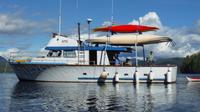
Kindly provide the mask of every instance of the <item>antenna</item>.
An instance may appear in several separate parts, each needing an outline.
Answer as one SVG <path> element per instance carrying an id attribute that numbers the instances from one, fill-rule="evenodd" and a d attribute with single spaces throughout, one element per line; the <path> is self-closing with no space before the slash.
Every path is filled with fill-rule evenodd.
<path id="1" fill-rule="evenodd" d="M 111 9 L 112 7 L 111 12 L 111 26 L 113 24 L 114 20 L 114 0 L 112 0 L 112 2 Z"/>
<path id="2" fill-rule="evenodd" d="M 60 0 L 59 8 L 60 6 L 59 13 L 59 35 L 61 35 L 61 25 L 62 19 L 61 21 L 62 17 L 61 19 L 62 9 L 62 0 Z"/>
<path id="3" fill-rule="evenodd" d="M 111 35 L 113 35 L 113 31 L 112 33 L 111 28 L 114 22 L 114 0 L 112 0 L 111 3 L 111 21 L 110 19 L 111 23 L 109 26 L 109 28 Z"/>
<path id="4" fill-rule="evenodd" d="M 90 39 L 91 32 L 90 31 L 90 24 L 92 21 L 93 20 L 89 18 L 87 19 L 88 27 L 88 39 Z"/>

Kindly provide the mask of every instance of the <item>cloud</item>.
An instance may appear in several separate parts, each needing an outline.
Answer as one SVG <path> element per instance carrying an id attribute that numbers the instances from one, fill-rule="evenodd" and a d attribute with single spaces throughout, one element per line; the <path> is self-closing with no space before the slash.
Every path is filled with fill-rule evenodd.
<path id="1" fill-rule="evenodd" d="M 197 33 L 200 33 L 200 19 L 198 21 L 197 19 L 196 25 L 197 23 L 196 29 Z"/>
<path id="2" fill-rule="evenodd" d="M 8 59 L 11 54 L 12 56 L 12 53 L 20 52 L 20 49 L 16 48 L 12 48 L 8 49 L 6 50 L 8 51 L 0 52 L 0 56 L 5 57 L 3 58 Z"/>
<path id="3" fill-rule="evenodd" d="M 15 34 L 23 34 L 30 33 L 31 29 L 33 29 L 36 25 L 36 23 L 35 22 L 27 21 L 17 17 L 7 14 L 0 14 L 0 34 L 6 34 L 10 35 Z"/>
<path id="4" fill-rule="evenodd" d="M 161 29 L 155 32 L 149 32 L 157 35 L 168 36 L 173 39 L 176 44 L 176 46 L 167 46 L 166 43 L 159 44 L 153 45 L 148 45 L 148 50 L 153 50 L 155 54 L 156 57 L 164 57 L 162 58 L 169 57 L 184 57 L 188 55 L 190 55 L 199 51 L 200 51 L 200 49 L 198 45 L 200 44 L 200 34 L 196 31 L 199 31 L 200 33 L 200 20 L 197 21 L 197 25 L 196 30 L 194 33 L 194 28 L 185 27 L 173 28 L 163 25 L 160 18 L 156 12 L 150 12 L 148 13 L 142 17 L 139 18 L 141 25 L 145 25 L 156 26 L 160 28 Z M 138 21 L 134 19 L 134 20 L 129 23 L 130 24 L 138 24 Z"/>
<path id="5" fill-rule="evenodd" d="M 108 26 L 112 25 L 112 22 L 108 21 L 106 21 L 102 23 L 102 26 Z"/>
<path id="6" fill-rule="evenodd" d="M 140 21 L 133 19 L 135 20 L 131 20 L 133 21 L 128 24 L 139 24 L 139 21 L 141 25 L 146 25 L 155 26 L 161 28 L 162 26 L 162 22 L 161 24 L 160 18 L 157 14 L 156 12 L 151 12 L 147 13 L 144 17 L 140 17 L 139 20 Z"/>
<path id="7" fill-rule="evenodd" d="M 39 31 L 40 32 L 47 32 L 52 31 L 51 26 L 55 24 L 56 24 L 54 20 L 52 19 L 48 19 L 44 21 L 42 21 L 40 22 L 27 19 L 21 17 L 20 15 L 16 14 L 2 14 L 1 12 L 0 17 L 0 34 L 7 35 L 20 35 L 33 34 Z"/>
<path id="8" fill-rule="evenodd" d="M 37 38 L 31 38 L 34 37 L 40 37 L 40 35 L 46 35 L 47 31 L 49 35 L 49 33 L 55 31 L 54 29 L 57 22 L 53 19 L 47 18 L 44 20 L 37 20 L 26 18 L 21 14 L 17 13 L 11 13 L 13 14 L 7 13 L 0 13 L 0 50 L 3 49 L 5 50 L 6 48 L 15 47 L 21 49 L 28 49 L 32 44 L 34 39 L 39 39 Z"/>
<path id="9" fill-rule="evenodd" d="M 81 40 L 83 41 L 87 39 L 88 39 L 88 34 L 87 33 L 83 33 L 82 35 L 81 33 Z M 76 34 L 71 34 L 73 35 L 68 35 L 68 38 L 77 39 L 78 41 L 78 35 Z M 97 33 L 92 33 L 90 36 L 90 38 L 97 37 L 100 35 Z"/>
<path id="10" fill-rule="evenodd" d="M 51 32 L 55 32 L 55 25 L 57 25 L 57 20 L 52 19 L 48 18 L 50 19 L 45 19 L 45 21 L 37 22 L 37 26 L 39 26 L 35 28 L 37 28 L 43 32 L 49 32 L 47 33 Z"/>

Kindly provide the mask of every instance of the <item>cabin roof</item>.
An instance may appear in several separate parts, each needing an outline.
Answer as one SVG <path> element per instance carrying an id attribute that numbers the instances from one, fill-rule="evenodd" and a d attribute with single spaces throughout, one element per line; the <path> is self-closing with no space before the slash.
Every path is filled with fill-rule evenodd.
<path id="1" fill-rule="evenodd" d="M 62 50 L 69 51 L 78 50 L 82 50 L 83 52 L 83 50 L 98 51 L 102 51 L 106 49 L 106 51 L 115 51 L 124 52 L 128 51 L 129 48 L 125 47 L 120 47 L 106 46 L 80 46 L 82 47 L 76 46 L 69 46 L 63 47 L 55 46 L 57 47 L 51 46 L 49 46 L 44 49 L 46 50 Z"/>

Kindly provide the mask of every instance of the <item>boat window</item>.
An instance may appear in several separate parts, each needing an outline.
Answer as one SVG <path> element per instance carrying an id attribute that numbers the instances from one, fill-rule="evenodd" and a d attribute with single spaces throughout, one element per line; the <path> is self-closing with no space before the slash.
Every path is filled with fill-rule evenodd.
<path id="1" fill-rule="evenodd" d="M 87 73 L 83 73 L 83 75 L 87 75 Z"/>
<path id="2" fill-rule="evenodd" d="M 51 57 L 53 53 L 53 51 L 49 51 L 47 55 L 47 57 Z"/>
<path id="3" fill-rule="evenodd" d="M 74 51 L 64 51 L 63 54 L 64 57 L 67 58 L 76 58 L 76 52 Z"/>
<path id="4" fill-rule="evenodd" d="M 125 73 L 124 76 L 128 76 L 128 73 Z"/>
<path id="5" fill-rule="evenodd" d="M 51 51 L 53 50 L 49 51 L 49 54 L 48 52 L 47 57 L 60 57 L 62 53 L 59 49 L 59 51 Z"/>

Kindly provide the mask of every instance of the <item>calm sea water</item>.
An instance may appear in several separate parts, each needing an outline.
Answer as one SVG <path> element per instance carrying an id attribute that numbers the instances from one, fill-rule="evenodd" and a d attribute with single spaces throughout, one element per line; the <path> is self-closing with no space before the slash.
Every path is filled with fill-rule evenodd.
<path id="1" fill-rule="evenodd" d="M 96 83 L 60 83 L 38 82 L 19 82 L 15 75 L 16 74 L 0 74 L 0 111 L 3 112 L 11 111 L 16 112 L 34 112 L 52 111 L 50 112 L 65 111 L 70 112 L 74 111 L 78 111 L 83 112 L 90 111 L 94 112 L 99 111 L 105 112 L 106 111 L 111 111 L 150 112 L 200 112 L 200 83 L 187 82 L 184 75 L 178 75 L 177 83 L 175 84 L 163 85 L 165 84 L 153 84 L 148 86 L 147 84 L 143 83 L 135 86 L 131 83 L 125 83 L 115 84 L 107 83 L 103 85 L 99 85 Z"/>

